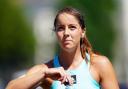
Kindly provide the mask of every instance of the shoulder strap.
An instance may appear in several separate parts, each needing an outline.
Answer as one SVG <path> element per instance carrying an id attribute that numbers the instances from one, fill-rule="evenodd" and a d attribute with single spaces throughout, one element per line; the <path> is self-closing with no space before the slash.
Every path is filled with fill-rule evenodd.
<path id="1" fill-rule="evenodd" d="M 62 65 L 59 64 L 58 55 L 57 55 L 55 56 L 54 57 L 53 62 L 53 66 L 56 67 L 60 67 Z"/>
<path id="2" fill-rule="evenodd" d="M 86 53 L 87 65 L 89 69 L 90 67 L 90 54 L 88 53 Z"/>

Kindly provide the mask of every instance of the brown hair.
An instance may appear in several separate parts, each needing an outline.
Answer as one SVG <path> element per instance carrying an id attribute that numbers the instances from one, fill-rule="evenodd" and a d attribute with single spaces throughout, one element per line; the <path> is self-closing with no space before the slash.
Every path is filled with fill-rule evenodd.
<path id="1" fill-rule="evenodd" d="M 85 22 L 83 17 L 78 10 L 75 9 L 70 7 L 67 7 L 63 9 L 58 12 L 55 18 L 54 22 L 55 32 L 56 30 L 56 26 L 58 18 L 59 15 L 63 13 L 67 13 L 73 15 L 78 21 L 82 29 L 85 30 L 86 27 Z M 92 52 L 92 47 L 89 41 L 88 40 L 88 39 L 85 35 L 82 39 L 81 37 L 80 44 L 82 57 L 85 58 L 86 57 L 85 52 L 88 52 L 92 57 L 93 50 Z"/>

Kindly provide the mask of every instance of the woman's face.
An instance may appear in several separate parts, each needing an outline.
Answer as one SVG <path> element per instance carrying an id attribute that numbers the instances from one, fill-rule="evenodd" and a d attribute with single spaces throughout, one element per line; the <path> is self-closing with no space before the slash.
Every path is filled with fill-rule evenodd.
<path id="1" fill-rule="evenodd" d="M 78 21 L 73 15 L 65 13 L 63 13 L 59 15 L 57 19 L 56 30 L 56 34 L 60 45 L 62 49 L 68 51 L 66 50 L 71 50 L 75 48 L 80 47 L 80 39 L 82 36 L 83 34 L 84 36 L 84 29 L 83 31 L 79 23 L 78 22 Z"/>

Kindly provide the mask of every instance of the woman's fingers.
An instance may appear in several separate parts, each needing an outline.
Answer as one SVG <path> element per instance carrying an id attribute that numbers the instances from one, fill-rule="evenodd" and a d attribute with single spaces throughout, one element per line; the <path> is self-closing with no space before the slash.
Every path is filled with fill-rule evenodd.
<path id="1" fill-rule="evenodd" d="M 73 84 L 73 81 L 70 75 L 67 74 L 63 67 L 59 67 L 57 68 L 51 68 L 47 69 L 45 73 L 46 77 L 51 77 L 52 79 L 56 79 L 60 81 L 62 82 L 60 83 L 65 83 L 65 82 L 71 85 Z"/>
<path id="2" fill-rule="evenodd" d="M 67 75 L 67 80 L 69 83 L 69 85 L 73 85 L 73 80 L 71 76 L 69 75 Z"/>

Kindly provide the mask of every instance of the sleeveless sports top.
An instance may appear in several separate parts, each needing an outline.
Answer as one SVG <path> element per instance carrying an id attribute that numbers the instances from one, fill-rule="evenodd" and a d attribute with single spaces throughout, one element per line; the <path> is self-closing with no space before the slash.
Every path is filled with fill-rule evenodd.
<path id="1" fill-rule="evenodd" d="M 84 59 L 79 66 L 78 67 L 78 68 L 71 70 L 66 70 L 66 72 L 72 76 L 72 75 L 75 76 L 75 82 L 72 86 L 63 84 L 61 84 L 61 82 L 57 80 L 54 80 L 50 88 L 51 89 L 100 89 L 100 86 L 98 82 L 92 78 L 92 76 L 89 70 L 89 67 L 90 63 L 89 65 L 90 61 L 90 55 L 86 53 L 86 58 L 88 61 L 88 65 Z M 60 65 L 58 56 L 55 56 L 53 61 L 53 65 L 55 68 L 60 67 L 62 66 Z"/>

